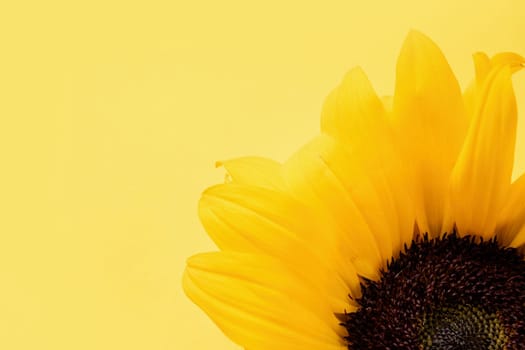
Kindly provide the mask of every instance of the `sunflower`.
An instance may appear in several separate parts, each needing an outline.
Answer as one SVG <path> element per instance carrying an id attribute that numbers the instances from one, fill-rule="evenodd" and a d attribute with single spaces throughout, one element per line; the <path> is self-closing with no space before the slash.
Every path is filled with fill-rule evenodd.
<path id="1" fill-rule="evenodd" d="M 491 58 L 482 52 L 474 55 L 475 79 L 463 94 L 443 54 L 429 38 L 413 30 L 404 41 L 397 63 L 394 97 L 379 98 L 361 68 L 352 69 L 328 96 L 322 110 L 321 133 L 283 164 L 265 158 L 245 157 L 218 163 L 227 170 L 227 182 L 206 189 L 199 203 L 199 219 L 221 251 L 195 255 L 188 260 L 182 284 L 187 295 L 200 306 L 231 340 L 249 350 L 435 349 L 525 349 L 525 175 L 512 182 L 517 118 L 518 114 L 510 76 L 525 65 L 525 59 L 514 53 L 500 53 Z"/>

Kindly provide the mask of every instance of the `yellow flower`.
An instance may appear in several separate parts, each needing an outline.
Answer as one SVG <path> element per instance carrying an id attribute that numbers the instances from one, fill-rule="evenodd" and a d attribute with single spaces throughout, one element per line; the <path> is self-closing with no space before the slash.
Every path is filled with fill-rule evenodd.
<path id="1" fill-rule="evenodd" d="M 446 60 L 436 45 L 421 33 L 412 31 L 406 38 L 398 60 L 394 97 L 379 98 L 361 68 L 352 69 L 337 88 L 328 96 L 322 111 L 321 134 L 282 164 L 265 158 L 247 157 L 221 162 L 230 177 L 228 182 L 206 189 L 200 202 L 199 213 L 202 223 L 221 251 L 201 254 L 189 258 L 183 281 L 186 294 L 209 315 L 228 337 L 248 350 L 422 349 L 522 349 L 525 342 L 525 264 L 522 253 L 525 242 L 525 175 L 512 184 L 517 113 L 510 75 L 524 66 L 525 59 L 513 53 L 496 54 L 491 60 L 483 53 L 474 54 L 476 78 L 463 94 Z"/>

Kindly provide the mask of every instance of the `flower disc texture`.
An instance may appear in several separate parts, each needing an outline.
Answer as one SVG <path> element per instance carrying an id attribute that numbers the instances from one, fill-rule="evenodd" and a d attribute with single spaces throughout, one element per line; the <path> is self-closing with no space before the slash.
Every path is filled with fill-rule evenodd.
<path id="1" fill-rule="evenodd" d="M 352 335 L 357 316 L 363 313 L 373 289 L 395 280 L 397 273 L 388 273 L 392 266 L 420 266 L 412 252 L 426 252 L 422 258 L 432 266 L 432 256 L 448 257 L 440 261 L 480 261 L 478 251 L 487 244 L 507 262 L 518 260 L 502 273 L 498 266 L 480 269 L 494 274 L 489 281 L 500 281 L 497 275 L 509 274 L 513 280 L 525 278 L 523 271 L 512 266 L 522 265 L 525 240 L 525 175 L 512 182 L 517 120 L 517 112 L 511 76 L 525 65 L 525 59 L 514 53 L 500 53 L 490 58 L 484 53 L 474 54 L 475 78 L 463 94 L 445 58 L 437 46 L 423 34 L 412 30 L 403 44 L 397 63 L 394 97 L 378 97 L 361 68 L 352 69 L 326 99 L 321 116 L 321 133 L 282 164 L 262 157 L 246 157 L 220 162 L 228 174 L 228 182 L 207 188 L 199 203 L 199 216 L 206 230 L 221 251 L 195 255 L 188 260 L 183 282 L 185 293 L 198 304 L 231 340 L 249 350 L 337 350 L 361 348 Z M 429 308 L 399 320 L 413 319 L 414 334 L 413 347 L 403 347 L 401 341 L 366 346 L 379 349 L 443 349 L 450 344 L 494 344 L 502 348 L 521 348 L 513 341 L 524 328 L 509 329 L 505 320 L 512 320 L 511 310 L 493 309 L 475 289 L 450 284 L 438 291 L 428 290 Z M 451 339 L 454 329 L 442 323 L 451 318 L 459 322 L 463 338 L 481 324 L 493 329 L 483 340 L 472 343 Z M 380 315 L 384 306 L 404 298 L 402 290 L 387 287 L 377 309 Z M 448 267 L 438 276 L 429 272 L 428 278 L 408 278 L 425 292 L 447 271 Z M 474 289 L 468 299 L 459 294 L 456 300 L 468 300 L 468 304 L 452 306 L 439 302 L 453 300 L 451 292 Z M 517 300 L 518 313 L 523 312 L 522 290 L 515 290 L 509 300 Z M 457 255 L 451 258 L 434 251 L 452 245 Z M 436 242 L 436 248 L 422 249 L 419 242 Z M 413 271 L 430 271 L 424 266 Z M 374 329 L 370 329 L 369 337 L 374 338 Z"/>

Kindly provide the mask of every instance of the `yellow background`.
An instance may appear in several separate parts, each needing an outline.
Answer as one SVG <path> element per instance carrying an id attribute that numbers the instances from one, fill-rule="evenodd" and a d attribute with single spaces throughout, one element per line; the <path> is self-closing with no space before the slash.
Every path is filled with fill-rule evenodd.
<path id="1" fill-rule="evenodd" d="M 197 220 L 196 203 L 202 189 L 223 179 L 223 171 L 214 169 L 214 160 L 244 155 L 264 155 L 282 160 L 317 132 L 321 101 L 349 68 L 359 64 L 366 70 L 380 95 L 393 92 L 395 60 L 403 39 L 410 27 L 429 34 L 442 48 L 464 87 L 472 75 L 471 53 L 480 49 L 492 53 L 507 49 L 525 54 L 524 2 L 520 0 L 492 1 L 260 1 L 215 1 L 76 2 L 58 3 L 17 1 L 0 7 L 0 349 L 236 349 L 182 293 L 180 281 L 185 259 L 196 252 L 215 249 Z M 525 169 L 525 73 L 514 77 L 521 114 L 518 159 L 520 169 Z"/>

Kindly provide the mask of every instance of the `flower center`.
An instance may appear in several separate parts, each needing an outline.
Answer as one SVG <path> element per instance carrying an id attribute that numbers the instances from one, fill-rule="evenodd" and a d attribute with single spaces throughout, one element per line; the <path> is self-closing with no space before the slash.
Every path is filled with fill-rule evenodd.
<path id="1" fill-rule="evenodd" d="M 525 263 L 522 256 L 516 249 L 499 246 L 496 240 L 484 241 L 470 236 L 459 238 L 455 233 L 431 240 L 427 236 L 414 240 L 397 259 L 392 259 L 378 281 L 363 280 L 362 297 L 356 300 L 359 306 L 356 312 L 345 314 L 342 324 L 348 331 L 347 343 L 349 349 L 453 350 L 522 349 L 525 343 Z"/>
<path id="2" fill-rule="evenodd" d="M 420 338 L 421 349 L 427 350 L 466 349 L 503 349 L 508 342 L 508 338 L 502 325 L 496 313 L 490 314 L 479 308 L 471 306 L 459 305 L 460 306 L 443 307 L 424 317 L 421 327 Z"/>

